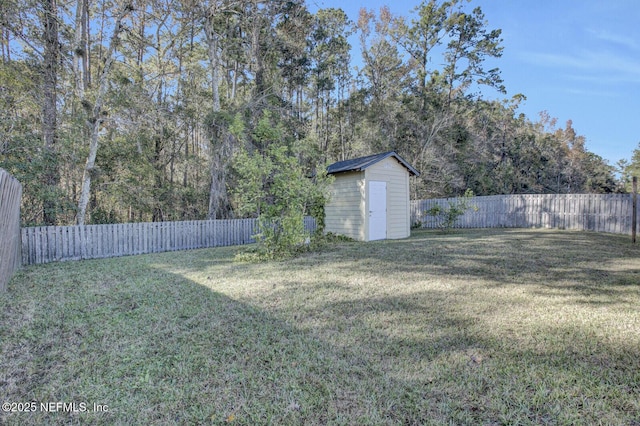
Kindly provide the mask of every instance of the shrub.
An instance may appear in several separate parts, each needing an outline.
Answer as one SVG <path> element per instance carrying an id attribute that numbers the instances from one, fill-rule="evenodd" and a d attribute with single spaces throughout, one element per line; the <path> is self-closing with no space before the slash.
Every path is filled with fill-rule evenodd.
<path id="1" fill-rule="evenodd" d="M 448 233 L 454 226 L 460 217 L 460 216 L 464 215 L 467 210 L 472 209 L 474 212 L 478 210 L 477 206 L 471 204 L 471 199 L 474 195 L 472 190 L 467 189 L 462 197 L 457 198 L 455 201 L 448 201 L 448 207 L 444 207 L 440 205 L 435 205 L 424 213 L 427 215 L 435 217 L 438 223 L 438 227 Z"/>
<path id="2" fill-rule="evenodd" d="M 255 237 L 258 243 L 248 258 L 241 260 L 273 260 L 286 258 L 308 249 L 311 236 L 304 228 L 304 215 L 313 214 L 320 231 L 324 222 L 323 208 L 331 178 L 326 173 L 326 168 L 320 164 L 315 167 L 317 171 L 311 178 L 301 159 L 304 155 L 294 146 L 290 146 L 283 140 L 281 127 L 270 124 L 270 115 L 266 111 L 253 134 L 258 145 L 240 149 L 235 155 L 233 165 L 236 172 L 241 178 L 231 192 L 240 215 L 256 215 L 259 219 L 259 232 Z"/>

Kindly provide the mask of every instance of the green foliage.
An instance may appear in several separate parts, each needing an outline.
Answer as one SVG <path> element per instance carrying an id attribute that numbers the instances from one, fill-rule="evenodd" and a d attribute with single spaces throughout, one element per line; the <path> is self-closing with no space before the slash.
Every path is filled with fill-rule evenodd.
<path id="1" fill-rule="evenodd" d="M 467 189 L 462 197 L 457 198 L 455 201 L 448 201 L 448 207 L 444 207 L 440 205 L 435 205 L 424 213 L 428 215 L 433 216 L 437 219 L 439 228 L 448 233 L 454 226 L 460 217 L 465 214 L 465 212 L 470 209 L 477 212 L 478 207 L 470 203 L 474 195 L 472 190 Z"/>
<path id="2" fill-rule="evenodd" d="M 633 150 L 631 161 L 629 162 L 621 160 L 619 164 L 621 169 L 622 175 L 622 182 L 624 186 L 624 190 L 627 192 L 632 192 L 632 177 L 640 177 L 640 142 L 634 152 Z"/>
<path id="3" fill-rule="evenodd" d="M 270 113 L 265 112 L 253 133 L 254 138 L 261 149 L 251 149 L 241 148 L 234 156 L 233 167 L 237 176 L 235 185 L 230 189 L 238 213 L 243 216 L 259 217 L 259 232 L 256 236 L 258 243 L 258 257 L 266 259 L 285 258 L 305 249 L 311 237 L 304 229 L 304 215 L 313 215 L 321 230 L 323 226 L 323 206 L 328 195 L 327 191 L 330 179 L 326 174 L 324 167 L 316 167 L 319 171 L 311 178 L 301 163 L 297 154 L 282 141 L 282 127 L 278 124 L 272 126 Z"/>
<path id="4" fill-rule="evenodd" d="M 264 149 L 271 144 L 280 142 L 284 136 L 284 130 L 280 121 L 273 122 L 273 115 L 271 111 L 265 109 L 254 130 L 252 135 L 254 140 L 261 149 Z"/>
<path id="5" fill-rule="evenodd" d="M 36 53 L 46 51 L 40 3 L 4 2 L 5 21 L 21 23 L 3 27 L 5 48 L 0 65 L 0 165 L 18 178 L 24 186 L 23 224 L 74 223 L 88 154 L 94 108 L 100 105 L 102 122 L 90 193 L 89 214 L 93 223 L 132 221 L 201 219 L 231 215 L 280 217 L 282 200 L 305 191 L 303 181 L 321 184 L 326 179 L 315 165 L 394 149 L 422 173 L 411 181 L 412 199 L 459 195 L 467 187 L 479 195 L 510 193 L 614 192 L 630 186 L 629 176 L 640 170 L 636 156 L 618 182 L 610 165 L 584 148 L 584 139 L 569 126 L 559 130 L 546 114 L 537 123 L 517 112 L 523 94 L 508 100 L 484 101 L 480 89 L 504 90 L 499 70 L 492 65 L 502 55 L 502 33 L 485 20 L 482 10 L 463 0 L 424 0 L 406 17 L 394 16 L 387 7 L 378 12 L 362 11 L 355 26 L 341 9 L 321 9 L 312 14 L 302 1 L 218 2 L 167 9 L 156 1 L 127 12 L 126 24 L 136 32 L 122 31 L 110 73 L 104 74 L 106 92 L 100 96 L 98 88 L 114 28 L 104 17 L 119 15 L 120 3 L 106 2 L 100 14 L 90 7 L 84 19 L 76 21 L 76 1 L 57 8 L 60 57 L 69 58 L 56 66 L 58 95 L 55 145 L 43 139 L 46 59 Z M 323 195 L 312 195 L 304 200 L 294 197 L 291 209 L 313 215 L 323 229 Z M 356 76 L 348 65 L 353 54 L 364 61 Z M 361 49 L 348 42 L 356 31 Z M 245 164 L 242 175 L 229 163 Z"/>

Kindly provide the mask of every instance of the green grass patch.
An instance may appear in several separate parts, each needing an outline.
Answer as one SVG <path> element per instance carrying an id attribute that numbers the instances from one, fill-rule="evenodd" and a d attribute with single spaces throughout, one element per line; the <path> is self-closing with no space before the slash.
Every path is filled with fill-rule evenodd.
<path id="1" fill-rule="evenodd" d="M 285 262 L 245 263 L 234 261 L 238 248 L 222 248 L 44 265 L 24 268 L 10 281 L 8 293 L 0 295 L 0 402 L 76 403 L 76 412 L 0 412 L 0 423 L 11 424 L 374 424 L 640 424 L 640 250 L 618 235 L 538 230 L 467 230 L 446 234 L 415 230 L 411 239 L 365 243 L 336 242 L 319 253 L 310 253 Z M 109 408 L 104 412 L 91 412 L 95 403 Z"/>

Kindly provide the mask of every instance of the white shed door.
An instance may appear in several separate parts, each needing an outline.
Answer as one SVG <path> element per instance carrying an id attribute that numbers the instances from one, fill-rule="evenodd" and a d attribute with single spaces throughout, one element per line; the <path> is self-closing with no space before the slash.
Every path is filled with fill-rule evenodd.
<path id="1" fill-rule="evenodd" d="M 375 240 L 386 239 L 387 231 L 386 208 L 386 182 L 374 181 L 369 181 L 369 240 Z"/>

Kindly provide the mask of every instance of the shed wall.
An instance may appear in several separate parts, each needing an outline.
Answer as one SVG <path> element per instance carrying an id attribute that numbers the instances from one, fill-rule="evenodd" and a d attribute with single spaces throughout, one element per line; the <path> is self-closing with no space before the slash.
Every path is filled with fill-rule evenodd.
<path id="1" fill-rule="evenodd" d="M 335 175 L 335 179 L 331 188 L 331 197 L 329 201 L 325 206 L 325 231 L 347 236 L 359 240 L 366 240 L 364 215 L 365 209 L 365 185 L 363 172 L 348 172 Z"/>
<path id="2" fill-rule="evenodd" d="M 372 181 L 383 181 L 387 182 L 387 238 L 391 239 L 406 238 L 410 236 L 410 210 L 409 187 L 409 172 L 398 161 L 393 158 L 388 158 L 373 165 L 366 169 L 365 174 L 367 182 Z M 366 235 L 368 235 L 368 226 L 367 224 Z M 366 207 L 368 209 L 368 199 Z"/>

